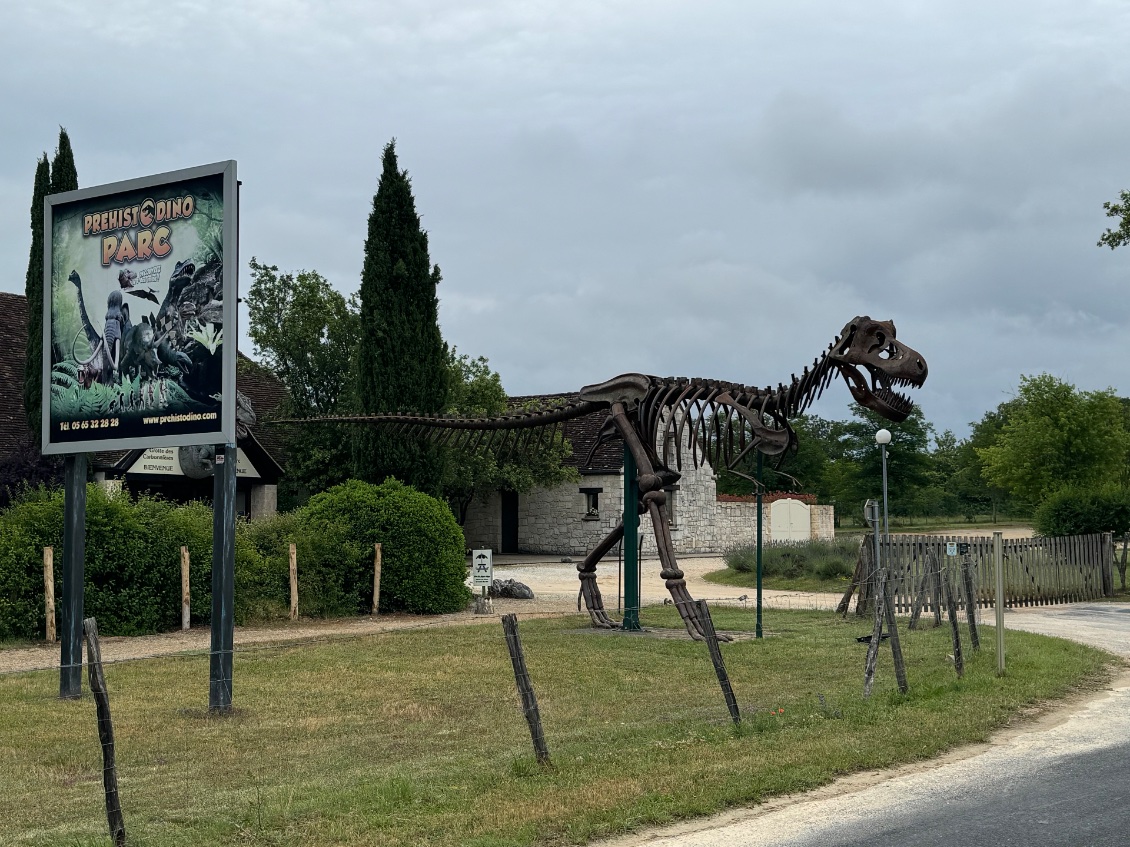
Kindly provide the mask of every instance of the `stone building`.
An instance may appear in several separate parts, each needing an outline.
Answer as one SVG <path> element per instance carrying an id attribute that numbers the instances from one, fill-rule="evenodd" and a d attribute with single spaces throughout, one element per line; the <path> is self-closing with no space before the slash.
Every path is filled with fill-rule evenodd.
<path id="1" fill-rule="evenodd" d="M 598 447 L 589 466 L 582 466 L 608 413 L 600 412 L 565 423 L 565 436 L 572 442 L 573 454 L 570 461 L 580 474 L 580 481 L 522 494 L 500 491 L 475 500 L 468 509 L 463 531 L 468 548 L 490 548 L 504 554 L 521 552 L 584 556 L 618 524 L 623 510 L 623 443 L 619 440 Z M 715 473 L 708 463 L 696 468 L 684 463 L 680 482 L 667 490 L 667 510 L 676 551 L 681 554 L 718 554 L 731 547 L 756 541 L 756 503 L 743 498 L 718 497 Z M 833 506 L 808 503 L 812 497 L 771 495 L 763 505 L 763 541 L 834 537 Z M 644 555 L 655 555 L 656 547 L 649 516 L 643 515 L 640 524 Z M 513 398 L 516 403 L 552 400 L 552 396 Z"/>

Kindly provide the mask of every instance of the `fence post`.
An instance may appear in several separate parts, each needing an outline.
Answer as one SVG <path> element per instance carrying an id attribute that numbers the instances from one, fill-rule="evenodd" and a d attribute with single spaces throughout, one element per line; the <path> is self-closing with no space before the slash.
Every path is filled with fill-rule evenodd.
<path id="1" fill-rule="evenodd" d="M 190 555 L 187 546 L 181 546 L 181 576 L 182 598 L 181 618 L 182 630 L 187 632 L 190 628 L 190 616 L 191 612 L 190 595 Z"/>
<path id="2" fill-rule="evenodd" d="M 882 581 L 883 601 L 897 683 L 900 693 L 905 694 L 909 692 L 904 659 L 901 648 L 895 615 L 895 610 L 890 589 L 890 543 L 888 535 L 886 555 L 883 561 L 883 572 Z"/>
<path id="3" fill-rule="evenodd" d="M 1105 597 L 1112 597 L 1114 592 L 1113 583 L 1113 546 L 1112 533 L 1108 532 L 1103 532 L 1101 538 L 1101 561 L 1100 566 L 1101 570 L 1103 593 Z"/>
<path id="4" fill-rule="evenodd" d="M 549 755 L 545 740 L 535 693 L 529 676 L 519 635 L 516 615 L 512 613 L 502 616 L 502 625 L 515 676 L 524 714 L 528 723 L 537 761 L 542 764 L 549 763 Z"/>
<path id="5" fill-rule="evenodd" d="M 995 575 L 995 618 L 997 665 L 998 676 L 1005 673 L 1004 615 L 1004 601 L 1003 548 L 1003 536 L 1001 531 L 993 531 L 993 551 Z"/>
<path id="6" fill-rule="evenodd" d="M 975 652 L 979 650 L 979 634 L 976 620 L 975 593 L 972 572 L 972 563 L 970 554 L 966 552 L 963 556 L 961 567 L 961 574 L 966 606 L 966 612 L 972 648 Z"/>
<path id="7" fill-rule="evenodd" d="M 942 582 L 951 630 L 954 660 L 956 673 L 959 679 L 963 677 L 964 669 L 963 655 L 959 629 L 958 617 L 954 595 L 951 589 L 950 568 L 947 566 Z"/>
<path id="8" fill-rule="evenodd" d="M 697 603 L 698 618 L 703 630 L 709 653 L 714 668 L 728 709 L 733 722 L 738 725 L 741 721 L 739 709 L 722 657 L 715 629 L 712 620 L 707 601 L 698 599 Z"/>
<path id="9" fill-rule="evenodd" d="M 297 572 L 296 547 L 296 543 L 290 543 L 288 551 L 289 567 L 290 600 L 289 619 L 293 621 L 298 619 L 298 595 Z"/>
<path id="10" fill-rule="evenodd" d="M 45 639 L 48 644 L 55 643 L 56 639 L 55 599 L 54 592 L 53 547 L 48 546 L 43 548 L 43 563 L 45 594 Z"/>
<path id="11" fill-rule="evenodd" d="M 380 587 L 382 566 L 382 545 L 379 541 L 374 544 L 374 578 L 373 587 L 372 614 L 374 616 L 378 615 Z"/>
<path id="12" fill-rule="evenodd" d="M 99 735 L 103 754 L 103 779 L 107 819 L 112 840 L 117 847 L 123 847 L 126 843 L 125 829 L 118 791 L 115 756 L 115 746 L 108 694 L 105 683 L 100 653 L 100 645 L 95 618 L 86 618 L 82 624 L 87 648 L 88 666 L 90 687 L 95 700 Z"/>

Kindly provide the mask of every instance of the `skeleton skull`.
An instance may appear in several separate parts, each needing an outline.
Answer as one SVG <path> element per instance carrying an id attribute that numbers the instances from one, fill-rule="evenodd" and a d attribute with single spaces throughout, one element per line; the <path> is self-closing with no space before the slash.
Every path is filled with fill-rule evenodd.
<path id="1" fill-rule="evenodd" d="M 897 341 L 895 327 L 892 321 L 876 321 L 867 316 L 860 316 L 848 323 L 828 355 L 844 377 L 855 401 L 896 423 L 905 420 L 913 409 L 913 403 L 907 396 L 894 390 L 893 386 L 920 388 L 925 381 L 928 370 L 924 358 L 913 349 Z M 861 368 L 868 372 L 870 381 L 861 372 Z"/>

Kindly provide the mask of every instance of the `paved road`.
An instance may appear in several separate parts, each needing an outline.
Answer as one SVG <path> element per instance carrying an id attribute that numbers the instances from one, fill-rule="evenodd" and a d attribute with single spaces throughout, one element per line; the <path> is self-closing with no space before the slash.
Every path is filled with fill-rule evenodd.
<path id="1" fill-rule="evenodd" d="M 1130 677 L 1124 676 L 1106 693 L 1031 728 L 1004 736 L 970 756 L 956 756 L 939 764 L 909 767 L 893 774 L 862 774 L 806 797 L 790 798 L 756 809 L 609 842 L 614 845 L 660 847 L 892 847 L 966 844 L 999 847 L 1122 847 L 1130 842 Z M 1130 656 L 1130 605 L 1079 604 L 1040 611 L 1010 612 L 1005 617 L 1009 627 L 1064 636 Z"/>

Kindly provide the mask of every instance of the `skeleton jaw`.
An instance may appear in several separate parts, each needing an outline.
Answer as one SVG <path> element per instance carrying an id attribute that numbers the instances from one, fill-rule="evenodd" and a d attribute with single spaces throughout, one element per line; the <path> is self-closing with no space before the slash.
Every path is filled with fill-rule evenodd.
<path id="1" fill-rule="evenodd" d="M 849 322 L 841 336 L 841 340 L 832 354 L 834 363 L 844 377 L 855 401 L 895 423 L 905 420 L 913 410 L 913 404 L 909 397 L 895 390 L 895 386 L 917 388 L 923 384 L 927 375 L 927 363 L 917 352 L 895 340 L 894 323 L 874 320 L 864 316 Z M 865 369 L 870 378 L 865 377 L 861 370 Z"/>
<path id="2" fill-rule="evenodd" d="M 903 422 L 912 412 L 914 405 L 908 396 L 893 389 L 893 385 L 915 388 L 920 387 L 922 381 L 915 382 L 908 378 L 889 376 L 878 369 L 865 363 L 861 365 L 870 373 L 870 386 L 867 380 L 856 367 L 843 363 L 838 363 L 840 371 L 843 376 L 855 401 L 895 423 Z"/>

